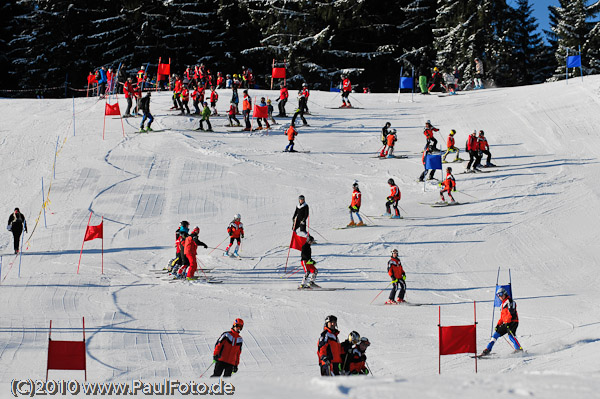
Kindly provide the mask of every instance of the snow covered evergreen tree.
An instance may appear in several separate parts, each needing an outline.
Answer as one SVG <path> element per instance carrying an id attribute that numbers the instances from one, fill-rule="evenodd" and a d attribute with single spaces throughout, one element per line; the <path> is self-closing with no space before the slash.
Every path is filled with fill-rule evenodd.
<path id="1" fill-rule="evenodd" d="M 400 20 L 399 30 L 399 34 L 402 39 L 403 48 L 401 54 L 397 59 L 406 71 L 406 77 L 410 72 L 411 68 L 415 68 L 415 76 L 422 74 L 429 75 L 431 70 L 435 66 L 436 56 L 433 32 L 436 16 L 436 0 L 408 0 L 408 4 L 402 6 L 402 10 L 404 14 L 404 18 Z"/>

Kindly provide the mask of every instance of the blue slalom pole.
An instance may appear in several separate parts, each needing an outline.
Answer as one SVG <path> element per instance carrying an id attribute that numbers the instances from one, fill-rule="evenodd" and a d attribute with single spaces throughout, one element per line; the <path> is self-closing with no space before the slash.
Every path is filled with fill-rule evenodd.
<path id="1" fill-rule="evenodd" d="M 490 337 L 493 336 L 494 330 L 494 325 L 495 305 L 496 292 L 498 285 L 500 269 L 500 267 L 498 268 L 496 284 L 494 290 L 494 295 L 493 306 L 492 321 L 491 332 Z"/>
<path id="2" fill-rule="evenodd" d="M 57 136 L 57 139 L 55 152 L 53 168 L 53 175 L 54 179 L 56 178 L 55 174 L 56 168 L 56 162 L 58 147 L 59 140 L 60 136 Z"/>
<path id="3" fill-rule="evenodd" d="M 44 219 L 45 228 L 47 228 L 46 220 L 45 207 L 45 198 L 44 191 L 43 176 L 42 179 L 42 191 L 43 201 L 42 205 L 43 209 Z"/>

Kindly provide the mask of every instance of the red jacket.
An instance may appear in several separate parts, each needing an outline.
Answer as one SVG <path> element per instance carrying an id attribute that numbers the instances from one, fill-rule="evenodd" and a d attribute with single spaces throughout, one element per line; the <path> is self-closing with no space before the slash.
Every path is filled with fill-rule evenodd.
<path id="1" fill-rule="evenodd" d="M 352 89 L 350 80 L 347 78 L 345 79 L 344 79 L 342 83 L 344 93 L 345 92 L 351 92 Z"/>
<path id="2" fill-rule="evenodd" d="M 447 148 L 451 148 L 455 146 L 455 140 L 453 136 L 451 135 L 448 136 L 447 144 Z"/>
<path id="3" fill-rule="evenodd" d="M 224 362 L 238 367 L 242 348 L 243 340 L 239 333 L 231 329 L 231 330 L 223 333 L 218 340 L 214 348 L 213 356 L 216 356 L 218 361 Z"/>
<path id="4" fill-rule="evenodd" d="M 489 146 L 486 138 L 482 136 L 479 136 L 478 141 L 478 145 L 480 150 L 488 150 L 489 148 Z"/>
<path id="5" fill-rule="evenodd" d="M 318 349 L 317 353 L 319 361 L 319 365 L 323 365 L 324 363 L 322 359 L 325 358 L 331 363 L 341 363 L 341 346 L 337 337 L 340 331 L 334 329 L 333 331 L 325 327 L 319 338 Z"/>
<path id="6" fill-rule="evenodd" d="M 518 317 L 516 304 L 511 298 L 507 297 L 501 304 L 501 311 L 500 318 L 498 321 L 497 325 L 506 324 L 513 322 L 519 322 Z"/>
<path id="7" fill-rule="evenodd" d="M 405 275 L 405 271 L 404 271 L 399 258 L 397 258 L 391 257 L 389 261 L 388 262 L 388 273 L 389 275 L 393 280 L 400 279 Z"/>
<path id="8" fill-rule="evenodd" d="M 211 91 L 210 100 L 212 102 L 217 102 L 218 98 L 218 95 L 216 91 Z"/>
<path id="9" fill-rule="evenodd" d="M 126 81 L 124 85 L 123 90 L 126 99 L 127 98 L 131 98 L 134 94 L 134 90 L 132 82 Z"/>
<path id="10" fill-rule="evenodd" d="M 236 109 L 235 104 L 231 104 L 230 107 L 229 112 L 228 110 L 228 115 L 234 116 L 236 113 Z"/>
<path id="11" fill-rule="evenodd" d="M 181 94 L 181 98 L 183 102 L 187 103 L 189 100 L 189 90 L 185 87 L 183 87 Z"/>
<path id="12" fill-rule="evenodd" d="M 352 199 L 350 207 L 355 206 L 359 208 L 360 208 L 361 204 L 361 192 L 357 189 L 355 189 L 352 194 Z"/>
<path id="13" fill-rule="evenodd" d="M 478 141 L 477 137 L 473 134 L 472 134 L 468 137 L 467 141 L 466 146 L 467 151 L 478 151 L 479 148 Z"/>
<path id="14" fill-rule="evenodd" d="M 399 200 L 401 199 L 401 193 L 397 185 L 393 185 L 390 187 L 391 191 L 390 196 L 389 194 L 388 199 Z"/>
<path id="15" fill-rule="evenodd" d="M 237 221 L 233 220 L 229 225 L 227 229 L 228 234 L 233 238 L 240 238 L 240 236 L 244 234 L 243 225 L 242 221 Z"/>
<path id="16" fill-rule="evenodd" d="M 310 93 L 308 89 L 308 88 L 304 87 L 302 90 L 302 94 L 306 97 L 307 100 L 310 95 Z"/>
<path id="17" fill-rule="evenodd" d="M 290 125 L 286 132 L 289 141 L 293 141 L 294 139 L 298 134 L 297 130 L 292 126 Z"/>
<path id="18" fill-rule="evenodd" d="M 349 362 L 348 371 L 352 374 L 365 374 L 367 370 L 366 365 L 366 355 L 357 348 L 353 348 L 349 355 Z"/>
<path id="19" fill-rule="evenodd" d="M 289 97 L 289 93 L 287 88 L 285 87 L 280 89 L 280 95 L 279 99 L 282 100 L 287 99 Z"/>
<path id="20" fill-rule="evenodd" d="M 191 256 L 195 258 L 197 253 L 197 245 L 192 236 L 190 235 L 185 239 L 184 248 L 184 253 L 187 257 L 187 255 Z"/>
<path id="21" fill-rule="evenodd" d="M 424 130 L 423 134 L 425 135 L 427 139 L 429 139 L 433 138 L 434 134 L 433 132 L 439 131 L 440 130 L 430 125 L 430 127 L 426 127 Z"/>
<path id="22" fill-rule="evenodd" d="M 179 79 L 177 79 L 175 83 L 174 92 L 178 94 L 182 92 L 182 81 Z"/>
<path id="23" fill-rule="evenodd" d="M 456 184 L 454 176 L 450 173 L 447 173 L 446 175 L 446 179 L 442 182 L 443 190 L 448 192 L 452 190 L 456 187 Z"/>
<path id="24" fill-rule="evenodd" d="M 176 247 L 176 253 L 178 253 L 179 254 L 181 252 L 181 248 L 184 243 L 185 239 L 181 236 L 178 236 L 175 243 Z"/>
<path id="25" fill-rule="evenodd" d="M 393 147 L 395 142 L 398 140 L 394 134 L 388 134 L 387 138 L 387 143 L 388 147 Z"/>

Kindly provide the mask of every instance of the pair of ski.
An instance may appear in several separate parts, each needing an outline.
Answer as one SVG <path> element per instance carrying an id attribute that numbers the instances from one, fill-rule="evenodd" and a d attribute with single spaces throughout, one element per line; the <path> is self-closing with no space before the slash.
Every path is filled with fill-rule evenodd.
<path id="1" fill-rule="evenodd" d="M 443 207 L 459 205 L 468 204 L 468 202 L 464 202 L 460 203 L 455 201 L 456 202 L 452 202 L 438 201 L 439 202 L 429 203 L 420 202 L 420 204 L 428 205 L 432 207 Z"/>
<path id="2" fill-rule="evenodd" d="M 360 226 L 356 225 L 348 225 L 343 227 L 333 228 L 334 230 L 351 229 L 364 227 L 368 227 L 368 225 L 364 224 Z"/>
<path id="3" fill-rule="evenodd" d="M 310 153 L 310 150 L 305 150 L 307 151 L 302 150 L 300 151 L 296 150 L 288 151 L 285 150 L 281 152 L 288 153 Z"/>
<path id="4" fill-rule="evenodd" d="M 407 159 L 408 157 L 408 155 L 402 155 L 384 156 L 379 156 L 379 155 L 372 158 L 377 158 L 382 160 L 387 159 Z"/>
<path id="5" fill-rule="evenodd" d="M 491 352 L 490 353 L 484 354 L 482 353 L 477 355 L 473 355 L 469 356 L 472 358 L 483 359 L 489 359 L 495 357 L 496 354 Z M 512 355 L 523 355 L 527 353 L 526 351 L 522 350 L 516 350 L 512 352 Z"/>
<path id="6" fill-rule="evenodd" d="M 297 290 L 302 291 L 332 291 L 343 290 L 346 288 L 342 287 L 307 287 L 299 286 L 297 289 Z"/>
<path id="7" fill-rule="evenodd" d="M 405 301 L 401 302 L 389 303 L 385 302 L 384 305 L 397 305 L 414 306 L 422 306 L 427 304 L 424 304 L 414 303 L 410 302 Z"/>

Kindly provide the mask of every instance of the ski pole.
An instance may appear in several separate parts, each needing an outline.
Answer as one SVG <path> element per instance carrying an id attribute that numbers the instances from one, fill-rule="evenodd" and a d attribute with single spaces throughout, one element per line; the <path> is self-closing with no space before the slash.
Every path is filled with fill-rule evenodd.
<path id="1" fill-rule="evenodd" d="M 329 240 L 328 240 L 315 229 L 314 228 L 313 226 L 312 231 L 313 231 L 317 233 L 320 237 L 324 239 L 324 240 L 329 242 Z"/>
<path id="2" fill-rule="evenodd" d="M 200 376 L 199 378 L 202 378 L 205 373 L 209 371 L 209 370 L 216 362 L 214 359 L 213 361 L 208 367 Z"/>
<path id="3" fill-rule="evenodd" d="M 375 301 L 382 292 L 386 290 L 389 286 L 390 285 L 393 283 L 391 281 L 385 288 L 380 291 L 377 295 L 370 303 L 371 304 Z"/>
<path id="4" fill-rule="evenodd" d="M 365 365 L 367 369 L 368 370 L 370 375 L 374 375 L 373 374 L 366 360 L 365 361 Z"/>
<path id="5" fill-rule="evenodd" d="M 200 265 L 204 266 L 205 269 L 206 267 L 203 263 L 199 261 L 197 257 L 196 256 L 196 260 L 198 264 L 198 266 L 201 271 L 204 275 L 205 279 L 208 281 L 209 279 L 204 270 Z"/>
<path id="6" fill-rule="evenodd" d="M 213 250 L 209 252 L 209 255 L 215 250 L 224 242 L 228 239 L 226 238 L 230 238 L 229 237 L 228 235 L 223 241 L 220 241 L 222 242 L 218 244 L 217 247 L 213 248 Z"/>
<path id="7" fill-rule="evenodd" d="M 456 191 L 459 192 L 468 196 L 477 200 L 478 200 L 480 199 L 476 197 L 462 191 Z"/>
<path id="8" fill-rule="evenodd" d="M 362 213 L 359 214 L 370 222 L 368 223 L 374 224 L 372 220 L 366 215 Z"/>

